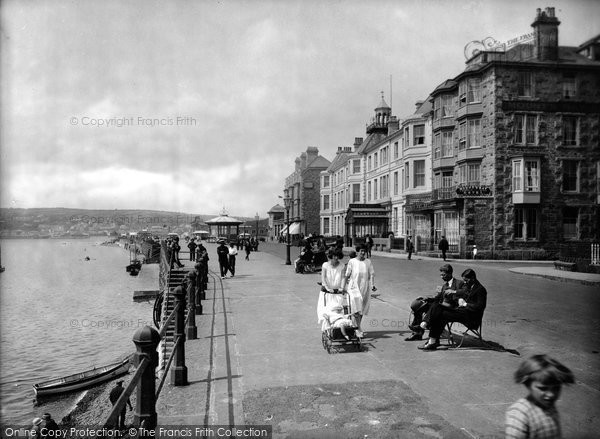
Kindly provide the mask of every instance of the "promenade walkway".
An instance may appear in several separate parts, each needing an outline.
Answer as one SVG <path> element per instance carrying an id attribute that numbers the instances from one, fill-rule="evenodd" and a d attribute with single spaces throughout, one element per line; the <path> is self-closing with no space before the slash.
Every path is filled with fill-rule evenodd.
<path id="1" fill-rule="evenodd" d="M 403 341 L 407 334 L 408 304 L 419 293 L 431 289 L 440 260 L 418 262 L 394 261 L 405 255 L 374 255 L 379 291 L 373 299 L 370 313 L 365 320 L 365 352 L 356 352 L 351 349 L 330 355 L 323 349 L 316 314 L 319 274 L 297 275 L 281 258 L 269 253 L 267 243 L 261 251 L 251 253 L 249 262 L 238 256 L 236 276 L 222 280 L 215 277 L 209 286 L 202 316 L 197 316 L 198 339 L 186 342 L 186 361 L 190 385 L 183 387 L 165 386 L 157 403 L 159 425 L 273 425 L 274 437 L 385 438 L 444 438 L 503 437 L 504 412 L 509 405 L 524 394 L 524 388 L 512 383 L 512 374 L 525 355 L 535 352 L 555 353 L 568 364 L 577 366 L 578 384 L 566 389 L 559 405 L 565 437 L 594 437 L 600 426 L 597 408 L 600 404 L 600 383 L 597 354 L 590 353 L 587 344 L 583 347 L 562 342 L 557 327 L 531 335 L 521 329 L 527 322 L 512 323 L 503 313 L 515 313 L 505 310 L 504 299 L 496 295 L 497 309 L 488 305 L 485 318 L 491 323 L 483 328 L 483 337 L 496 349 L 488 350 L 473 340 L 466 340 L 467 349 L 420 352 L 415 343 Z M 567 326 L 570 319 L 565 316 L 565 330 L 578 335 L 586 332 L 597 341 L 600 330 L 597 318 L 587 326 Z M 593 297 L 593 286 L 577 286 L 577 297 Z M 214 246 L 208 245 L 212 270 L 217 271 Z M 506 285 L 520 282 L 521 276 L 502 270 L 497 276 L 517 276 Z M 561 283 L 540 279 L 544 287 Z M 419 273 L 420 269 L 433 274 L 427 278 Z M 515 302 L 515 306 L 521 309 L 523 302 Z"/>

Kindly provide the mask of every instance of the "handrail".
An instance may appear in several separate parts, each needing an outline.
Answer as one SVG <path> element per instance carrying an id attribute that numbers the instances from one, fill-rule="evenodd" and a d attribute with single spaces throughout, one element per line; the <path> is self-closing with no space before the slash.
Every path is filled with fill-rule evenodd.
<path id="1" fill-rule="evenodd" d="M 172 362 L 175 357 L 175 353 L 177 349 L 178 348 L 182 338 L 180 335 L 175 341 L 174 343 L 174 347 L 170 355 L 166 365 L 160 381 L 155 395 L 155 396 L 157 400 L 159 396 L 165 381 L 166 381 L 167 373 L 170 367 Z"/>
<path id="2" fill-rule="evenodd" d="M 117 425 L 119 415 L 127 403 L 132 393 L 139 383 L 143 373 L 151 363 L 151 359 L 144 357 L 141 361 L 136 370 L 129 383 L 113 407 L 107 419 L 104 424 L 103 428 L 111 428 L 112 426 Z"/>
<path id="3" fill-rule="evenodd" d="M 160 329 L 159 333 L 161 340 L 163 339 L 165 335 L 168 328 L 168 326 L 175 317 L 181 305 L 180 303 L 177 303 L 174 307 L 171 313 L 164 323 Z"/>

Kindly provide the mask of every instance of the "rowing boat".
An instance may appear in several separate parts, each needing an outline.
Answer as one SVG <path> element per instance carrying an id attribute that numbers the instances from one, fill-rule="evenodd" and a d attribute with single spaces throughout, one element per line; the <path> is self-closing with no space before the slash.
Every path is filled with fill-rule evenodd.
<path id="1" fill-rule="evenodd" d="M 33 385 L 34 391 L 37 397 L 65 393 L 83 389 L 105 382 L 128 373 L 130 365 L 128 359 L 124 361 L 110 364 L 100 368 L 96 368 L 79 373 L 63 377 L 50 380 Z"/>

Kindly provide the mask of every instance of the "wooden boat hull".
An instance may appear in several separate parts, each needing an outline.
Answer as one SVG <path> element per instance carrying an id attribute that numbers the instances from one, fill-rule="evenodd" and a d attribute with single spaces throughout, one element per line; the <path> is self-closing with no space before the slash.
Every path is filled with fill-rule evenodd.
<path id="1" fill-rule="evenodd" d="M 99 368 L 94 369 L 60 378 L 47 381 L 33 385 L 34 391 L 37 397 L 55 395 L 80 390 L 108 381 L 128 373 L 130 365 L 129 359 L 122 362 L 112 364 Z"/>

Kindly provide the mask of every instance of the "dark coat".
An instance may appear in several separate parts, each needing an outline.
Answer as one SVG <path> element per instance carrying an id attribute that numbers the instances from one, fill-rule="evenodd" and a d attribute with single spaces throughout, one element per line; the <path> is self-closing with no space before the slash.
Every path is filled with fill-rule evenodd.
<path id="1" fill-rule="evenodd" d="M 443 251 L 447 251 L 449 249 L 449 245 L 448 241 L 444 238 L 442 238 L 439 242 L 438 246 L 439 250 Z"/>
<path id="2" fill-rule="evenodd" d="M 220 263 L 227 263 L 228 260 L 229 250 L 227 246 L 223 244 L 221 244 L 217 249 L 218 259 Z"/>
<path id="3" fill-rule="evenodd" d="M 466 312 L 466 317 L 470 323 L 475 324 L 481 322 L 487 303 L 487 292 L 485 287 L 476 279 L 470 288 L 466 286 L 457 292 L 457 298 L 463 298 L 467 303 L 466 307 L 462 308 Z"/>

